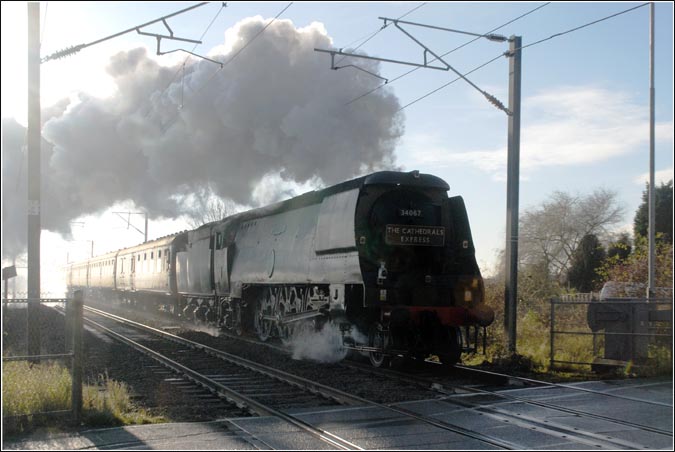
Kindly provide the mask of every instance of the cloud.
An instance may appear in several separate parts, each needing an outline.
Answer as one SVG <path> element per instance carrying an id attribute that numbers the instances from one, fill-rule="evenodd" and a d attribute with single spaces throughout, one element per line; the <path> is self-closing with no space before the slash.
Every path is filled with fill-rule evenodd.
<path id="1" fill-rule="evenodd" d="M 662 184 L 664 184 L 673 179 L 674 172 L 674 168 L 672 167 L 663 170 L 655 171 L 654 178 L 655 176 L 655 186 Z M 649 182 L 649 174 L 650 173 L 646 172 L 635 178 L 634 182 L 642 186 Z"/>
<path id="2" fill-rule="evenodd" d="M 631 100 L 627 94 L 594 87 L 560 87 L 523 99 L 520 163 L 523 175 L 544 167 L 585 165 L 605 161 L 629 153 L 648 144 L 648 126 L 647 109 Z M 507 146 L 496 149 L 480 149 L 458 152 L 443 145 L 435 137 L 418 135 L 409 140 L 416 143 L 416 148 L 426 150 L 415 153 L 414 162 L 406 162 L 410 165 L 446 166 L 469 165 L 492 175 L 494 179 L 502 180 L 505 176 L 507 160 Z M 673 143 L 673 122 L 669 121 L 655 124 L 656 142 Z"/>

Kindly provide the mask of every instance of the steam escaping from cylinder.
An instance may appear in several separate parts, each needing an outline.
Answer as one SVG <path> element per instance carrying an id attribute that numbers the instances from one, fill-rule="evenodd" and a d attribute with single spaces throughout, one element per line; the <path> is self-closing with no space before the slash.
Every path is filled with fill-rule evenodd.
<path id="1" fill-rule="evenodd" d="M 292 351 L 292 358 L 296 360 L 306 359 L 323 363 L 332 363 L 340 361 L 346 357 L 348 353 L 348 349 L 344 347 L 344 342 L 346 338 L 348 342 L 358 345 L 367 345 L 367 336 L 361 333 L 353 326 L 349 331 L 342 332 L 338 324 L 331 322 L 327 322 L 318 330 L 306 325 L 295 330 L 293 335 L 289 342 L 289 346 Z"/>
<path id="2" fill-rule="evenodd" d="M 394 148 L 403 131 L 400 103 L 387 89 L 378 90 L 354 103 L 348 102 L 381 84 L 380 80 L 367 73 L 350 69 L 330 70 L 330 59 L 313 48 L 332 48 L 332 42 L 322 24 L 316 23 L 299 29 L 289 20 L 276 20 L 263 31 L 269 20 L 258 17 L 244 19 L 226 32 L 223 44 L 210 51 L 207 57 L 223 63 L 223 68 L 209 61 L 192 58 L 185 65 L 163 66 L 142 47 L 112 55 L 107 70 L 117 89 L 113 95 L 102 99 L 83 93 L 44 109 L 41 220 L 43 228 L 67 235 L 73 218 L 101 212 L 114 204 L 129 200 L 152 217 L 176 218 L 189 211 L 191 195 L 208 187 L 216 196 L 239 205 L 252 206 L 280 200 L 272 197 L 289 195 L 289 187 L 323 187 L 378 169 L 395 169 Z M 25 220 L 17 219 L 27 212 L 25 157 L 22 126 L 3 122 L 3 257 L 10 257 L 25 249 Z M 378 73 L 378 62 L 360 59 L 358 64 L 373 73 Z"/>
<path id="3" fill-rule="evenodd" d="M 323 363 L 332 363 L 340 361 L 346 357 L 348 350 L 343 347 L 343 339 L 338 325 L 329 322 L 323 325 L 321 329 L 317 331 L 309 328 L 303 328 L 295 332 L 290 342 L 290 347 L 292 351 L 292 358 L 296 360 L 306 359 Z"/>

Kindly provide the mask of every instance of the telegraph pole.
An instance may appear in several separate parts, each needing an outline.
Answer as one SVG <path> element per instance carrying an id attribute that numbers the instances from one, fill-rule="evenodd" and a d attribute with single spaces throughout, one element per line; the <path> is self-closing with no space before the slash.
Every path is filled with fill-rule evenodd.
<path id="1" fill-rule="evenodd" d="M 40 8 L 40 2 L 29 2 L 27 6 L 28 28 L 28 61 L 27 65 L 28 81 L 28 118 L 27 141 L 28 180 L 27 243 L 27 267 L 28 328 L 27 347 L 28 355 L 40 355 L 40 334 L 38 322 L 40 307 L 40 245 L 41 225 L 40 221 L 41 199 L 41 185 L 40 181 L 41 171 L 41 134 L 40 89 L 40 20 L 39 16 Z"/>
<path id="2" fill-rule="evenodd" d="M 505 326 L 508 336 L 508 349 L 511 354 L 516 354 L 517 292 L 518 258 L 519 197 L 519 165 L 520 143 L 520 117 L 522 36 L 510 36 L 509 41 L 510 47 L 508 52 L 509 62 L 509 108 L 510 114 L 508 120 L 508 152 L 507 175 L 507 201 L 505 287 Z"/>

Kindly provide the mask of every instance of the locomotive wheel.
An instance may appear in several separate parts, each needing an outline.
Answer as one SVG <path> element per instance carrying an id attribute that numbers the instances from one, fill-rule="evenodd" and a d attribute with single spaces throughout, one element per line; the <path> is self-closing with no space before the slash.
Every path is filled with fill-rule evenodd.
<path id="1" fill-rule="evenodd" d="M 378 348 L 384 351 L 387 347 L 389 342 L 389 336 L 387 331 L 385 331 L 381 324 L 378 322 L 371 327 L 369 335 L 369 346 Z M 381 352 L 369 352 L 369 358 L 372 365 L 377 368 L 382 367 L 387 367 L 390 361 L 390 357 Z"/>
<path id="2" fill-rule="evenodd" d="M 234 331 L 237 336 L 242 336 L 243 332 L 241 307 L 238 303 L 235 308 L 235 322 Z"/>
<path id="3" fill-rule="evenodd" d="M 294 335 L 294 327 L 289 324 L 279 326 L 279 336 L 283 345 L 288 347 L 291 343 Z"/>
<path id="4" fill-rule="evenodd" d="M 278 294 L 279 302 L 279 319 L 289 314 L 297 312 L 297 293 L 295 288 L 281 287 Z M 280 320 L 277 325 L 278 334 L 281 341 L 284 346 L 290 346 L 294 333 L 296 323 L 282 323 Z"/>
<path id="5" fill-rule="evenodd" d="M 447 331 L 448 337 L 443 350 L 438 353 L 439 359 L 444 366 L 452 366 L 458 362 L 459 362 L 462 350 L 461 349 L 459 331 L 456 327 L 448 327 Z"/>
<path id="6" fill-rule="evenodd" d="M 270 320 L 262 318 L 266 315 L 272 315 L 274 309 L 276 298 L 271 289 L 267 289 L 262 299 L 258 300 L 256 304 L 256 309 L 254 315 L 254 328 L 260 340 L 264 342 L 268 340 L 272 332 L 273 322 Z"/>
<path id="7" fill-rule="evenodd" d="M 295 323 L 279 323 L 278 326 L 279 337 L 283 345 L 286 346 L 290 345 L 294 334 L 295 327 Z M 280 309 L 280 313 L 282 317 L 286 314 L 285 310 L 282 305 Z"/>

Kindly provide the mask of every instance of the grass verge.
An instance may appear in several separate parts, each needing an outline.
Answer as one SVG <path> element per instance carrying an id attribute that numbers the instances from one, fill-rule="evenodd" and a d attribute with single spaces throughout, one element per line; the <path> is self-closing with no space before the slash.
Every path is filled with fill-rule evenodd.
<path id="1" fill-rule="evenodd" d="M 36 427 L 66 427 L 70 421 L 69 416 L 47 416 L 39 414 L 71 409 L 71 377 L 68 369 L 59 364 L 49 363 L 8 362 L 3 364 L 2 379 L 3 428 L 8 435 L 28 432 Z M 83 403 L 82 420 L 84 425 L 96 427 L 165 422 L 163 417 L 151 415 L 145 410 L 139 408 L 132 403 L 128 388 L 125 384 L 112 380 L 106 375 L 100 375 L 96 380 L 83 386 Z"/>

